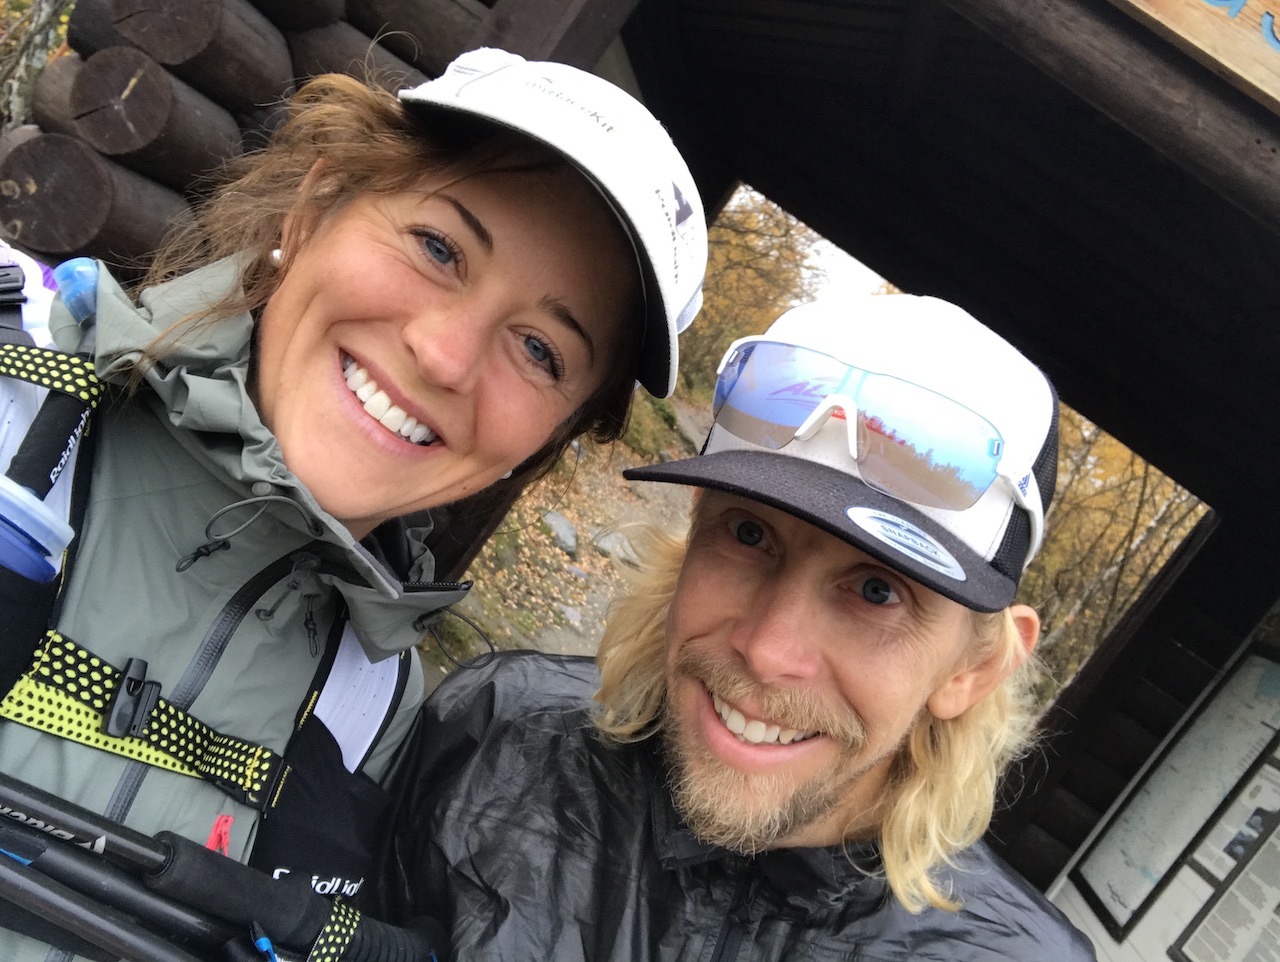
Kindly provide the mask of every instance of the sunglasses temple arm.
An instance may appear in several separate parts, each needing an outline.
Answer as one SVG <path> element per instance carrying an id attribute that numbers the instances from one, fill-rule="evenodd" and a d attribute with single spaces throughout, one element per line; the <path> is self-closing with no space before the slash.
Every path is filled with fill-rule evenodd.
<path id="1" fill-rule="evenodd" d="M 1044 514 L 1041 503 L 1039 486 L 1033 475 L 1028 475 L 1025 495 L 1016 482 L 1005 476 L 1012 489 L 1015 501 L 1028 515 L 1031 528 L 1030 546 L 1022 567 L 1025 570 L 1042 546 L 1044 535 Z"/>

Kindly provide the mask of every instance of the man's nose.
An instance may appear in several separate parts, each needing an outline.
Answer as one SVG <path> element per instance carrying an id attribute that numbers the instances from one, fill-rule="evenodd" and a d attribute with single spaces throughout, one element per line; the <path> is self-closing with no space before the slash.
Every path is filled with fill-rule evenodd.
<path id="1" fill-rule="evenodd" d="M 786 583 L 786 579 L 776 579 L 773 584 L 754 593 L 753 599 L 739 620 L 733 635 L 733 643 L 758 682 L 780 684 L 806 682 L 817 676 L 821 662 L 820 640 L 817 635 L 812 602 Z"/>

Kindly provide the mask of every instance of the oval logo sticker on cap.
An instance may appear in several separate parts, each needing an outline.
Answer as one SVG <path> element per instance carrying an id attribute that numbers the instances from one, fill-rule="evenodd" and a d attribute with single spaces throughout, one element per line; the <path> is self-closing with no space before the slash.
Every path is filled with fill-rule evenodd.
<path id="1" fill-rule="evenodd" d="M 957 581 L 966 581 L 966 574 L 952 554 L 922 529 L 902 519 L 878 510 L 864 507 L 851 507 L 846 509 L 847 516 L 862 529 L 875 538 L 945 576 Z"/>

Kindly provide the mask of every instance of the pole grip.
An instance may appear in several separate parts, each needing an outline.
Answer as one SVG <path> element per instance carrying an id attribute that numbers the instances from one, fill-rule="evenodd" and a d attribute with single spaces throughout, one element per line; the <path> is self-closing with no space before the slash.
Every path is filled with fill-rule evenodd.
<path id="1" fill-rule="evenodd" d="M 181 836 L 166 831 L 155 834 L 156 842 L 169 850 L 170 856 L 163 868 L 143 876 L 143 883 L 153 891 L 182 903 L 207 907 L 226 920 L 242 925 L 257 922 L 280 944 L 296 948 L 309 946 L 323 927 L 330 913 L 330 902 L 314 891 L 306 880 L 291 875 L 277 880 L 256 869 L 215 852 Z"/>

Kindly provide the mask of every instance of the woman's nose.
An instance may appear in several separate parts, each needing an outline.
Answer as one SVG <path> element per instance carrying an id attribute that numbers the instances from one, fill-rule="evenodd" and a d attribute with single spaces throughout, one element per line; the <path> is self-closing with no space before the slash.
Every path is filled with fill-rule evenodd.
<path id="1" fill-rule="evenodd" d="M 482 371 L 488 354 L 493 348 L 493 327 L 479 311 L 458 309 L 447 312 L 430 309 L 421 312 L 405 325 L 403 336 L 414 356 L 421 376 L 430 384 L 464 394 L 473 389 Z"/>

